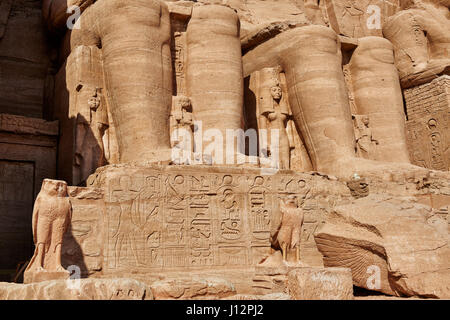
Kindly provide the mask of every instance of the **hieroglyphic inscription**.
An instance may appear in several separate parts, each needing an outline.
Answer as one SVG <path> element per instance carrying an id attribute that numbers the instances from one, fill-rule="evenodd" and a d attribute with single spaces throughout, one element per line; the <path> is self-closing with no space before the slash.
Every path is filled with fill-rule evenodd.
<path id="1" fill-rule="evenodd" d="M 187 172 L 181 169 L 172 169 L 170 173 L 151 169 L 125 173 L 121 171 L 107 177 L 107 193 L 108 248 L 105 255 L 106 265 L 109 270 L 124 269 L 161 269 L 186 267 L 221 266 L 254 266 L 270 254 L 272 223 L 274 217 L 279 213 L 278 200 L 289 194 L 295 194 L 299 199 L 303 198 L 308 185 L 305 180 L 287 175 L 265 176 L 242 174 L 210 173 L 200 174 Z"/>
<path id="2" fill-rule="evenodd" d="M 450 134 L 448 128 L 450 124 L 450 76 L 443 76 L 426 84 L 408 89 L 404 91 L 406 105 L 408 117 L 407 126 L 407 140 L 412 162 L 417 165 L 432 169 L 446 171 L 450 169 Z"/>
<path id="3" fill-rule="evenodd" d="M 175 32 L 174 37 L 172 55 L 172 60 L 174 65 L 175 81 L 177 95 L 183 95 L 186 93 L 185 74 L 185 38 L 186 32 Z"/>

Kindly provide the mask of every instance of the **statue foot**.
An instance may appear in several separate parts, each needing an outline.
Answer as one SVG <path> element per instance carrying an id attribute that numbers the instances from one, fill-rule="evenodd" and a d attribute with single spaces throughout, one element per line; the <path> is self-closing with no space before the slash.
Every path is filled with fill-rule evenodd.
<path id="1" fill-rule="evenodd" d="M 68 273 L 69 275 L 69 271 L 62 267 L 63 266 L 59 266 L 56 268 L 56 272 L 61 272 Z"/>
<path id="2" fill-rule="evenodd" d="M 412 179 L 418 179 L 428 177 L 433 170 L 421 167 L 419 167 L 409 163 L 400 163 L 376 161 L 359 158 L 352 158 L 346 159 L 339 160 L 335 165 L 332 173 L 331 170 L 327 170 L 329 173 L 334 175 L 338 178 L 345 180 L 350 180 L 357 176 L 362 177 L 379 179 L 385 181 L 393 181 L 397 182 L 402 181 L 408 181 Z"/>
<path id="3" fill-rule="evenodd" d="M 39 272 L 37 273 L 43 272 L 47 272 L 47 270 L 40 266 L 36 267 L 31 270 L 34 272 Z"/>
<path id="4" fill-rule="evenodd" d="M 158 150 L 154 151 L 150 150 L 143 152 L 139 155 L 139 161 L 130 161 L 130 163 L 136 165 L 141 166 L 139 165 L 160 164 L 170 164 L 172 161 L 172 149 L 169 148 L 167 149 Z M 126 159 L 122 159 L 123 162 L 127 162 Z"/>

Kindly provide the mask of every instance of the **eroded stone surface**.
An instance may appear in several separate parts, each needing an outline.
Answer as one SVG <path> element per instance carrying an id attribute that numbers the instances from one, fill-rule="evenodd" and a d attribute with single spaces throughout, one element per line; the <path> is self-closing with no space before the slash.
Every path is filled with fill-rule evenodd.
<path id="1" fill-rule="evenodd" d="M 300 268 L 292 271 L 288 274 L 288 286 L 289 294 L 293 300 L 353 300 L 353 283 L 350 269 L 340 268 Z"/>
<path id="2" fill-rule="evenodd" d="M 315 240 L 324 257 L 324 265 L 328 267 L 346 267 L 352 270 L 354 285 L 392 295 L 441 298 L 448 298 L 449 294 L 450 258 L 450 250 L 448 246 L 448 231 L 439 231 L 436 225 L 428 222 L 428 218 L 431 212 L 429 207 L 415 203 L 414 199 L 393 199 L 368 196 L 337 208 L 315 234 Z"/>
<path id="3" fill-rule="evenodd" d="M 119 278 L 115 279 L 91 279 L 69 280 L 53 280 L 30 284 L 20 284 L 0 283 L 0 300 L 145 300 L 153 300 L 152 292 L 146 284 L 133 279 L 124 279 Z"/>
<path id="4" fill-rule="evenodd" d="M 151 289 L 155 300 L 168 300 L 179 299 L 183 300 L 190 299 L 198 299 L 202 300 L 209 299 L 219 299 L 229 297 L 236 294 L 235 288 L 231 282 L 218 278 L 203 278 L 194 277 L 190 278 L 180 278 L 157 281 L 151 284 Z"/>

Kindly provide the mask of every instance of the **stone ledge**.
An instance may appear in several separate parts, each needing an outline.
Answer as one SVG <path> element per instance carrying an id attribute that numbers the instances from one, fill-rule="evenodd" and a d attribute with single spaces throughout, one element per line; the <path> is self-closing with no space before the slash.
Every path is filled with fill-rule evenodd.
<path id="1" fill-rule="evenodd" d="M 58 136 L 59 130 L 59 121 L 47 121 L 42 119 L 32 118 L 27 117 L 8 114 L 0 114 L 0 131 L 17 133 L 20 134 L 45 135 L 50 136 Z"/>

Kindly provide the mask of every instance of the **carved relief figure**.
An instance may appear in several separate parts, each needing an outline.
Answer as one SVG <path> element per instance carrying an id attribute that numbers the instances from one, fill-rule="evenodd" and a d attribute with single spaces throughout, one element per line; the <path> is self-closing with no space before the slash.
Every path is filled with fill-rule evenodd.
<path id="1" fill-rule="evenodd" d="M 264 92 L 261 93 L 259 110 L 260 124 L 261 129 L 267 129 L 268 142 L 262 142 L 262 146 L 266 145 L 267 155 L 273 159 L 278 160 L 278 169 L 290 169 L 290 155 L 291 149 L 288 135 L 286 130 L 287 122 L 289 115 L 289 110 L 286 102 L 283 98 L 283 92 L 278 77 L 279 73 L 276 68 L 268 68 L 261 71 L 261 73 L 263 78 L 261 90 Z M 277 141 L 270 141 L 274 138 L 279 140 Z"/>
<path id="2" fill-rule="evenodd" d="M 76 119 L 75 123 L 63 121 L 62 134 L 60 145 L 62 149 L 67 148 L 71 156 L 64 156 L 59 161 L 72 161 L 71 175 L 67 178 L 72 180 L 73 184 L 78 185 L 82 183 L 98 168 L 108 163 L 118 157 L 115 147 L 115 129 L 110 116 L 103 80 L 102 54 L 100 49 L 95 46 L 80 46 L 72 51 L 66 62 L 66 85 L 69 92 L 69 104 L 68 117 Z M 73 143 L 73 149 L 67 147 Z M 71 129 L 73 124 L 75 128 Z"/>
<path id="3" fill-rule="evenodd" d="M 280 203 L 280 208 L 282 215 L 281 226 L 278 232 L 277 240 L 281 248 L 284 260 L 287 261 L 287 251 L 295 249 L 295 261 L 298 262 L 300 261 L 300 245 L 302 229 L 304 219 L 304 215 L 303 210 L 299 207 L 297 197 L 294 195 L 289 195 L 285 201 L 281 200 Z"/>
<path id="4" fill-rule="evenodd" d="M 33 256 L 25 272 L 30 273 L 48 271 L 61 272 L 69 274 L 61 265 L 61 251 L 63 236 L 70 222 L 72 211 L 71 203 L 68 197 L 66 182 L 54 180 L 45 179 L 43 183 L 42 188 L 35 202 L 33 213 L 33 235 L 36 248 Z"/>
<path id="5" fill-rule="evenodd" d="M 362 28 L 363 22 L 364 24 L 363 18 L 365 14 L 365 9 L 364 4 L 361 4 L 362 1 L 352 0 L 347 0 L 345 3 L 343 12 L 342 17 L 343 27 L 350 29 L 344 33 L 356 38 L 364 36 L 364 29 Z"/>
<path id="6" fill-rule="evenodd" d="M 194 149 L 194 125 L 191 100 L 185 96 L 178 96 L 173 98 L 173 105 L 172 112 L 170 117 L 171 139 L 172 148 L 177 148 L 182 153 L 180 161 L 182 163 L 189 163 L 190 158 Z"/>
<path id="7" fill-rule="evenodd" d="M 355 115 L 354 118 L 355 119 L 356 135 L 357 151 L 358 155 L 366 159 L 370 159 L 373 153 L 373 149 L 377 143 L 377 141 L 373 139 L 372 131 L 369 125 L 369 117 L 365 116 Z"/>
<path id="8" fill-rule="evenodd" d="M 81 112 L 77 117 L 76 135 L 75 142 L 75 165 L 79 167 L 79 181 L 84 181 L 96 169 L 106 164 L 104 138 L 106 130 L 109 128 L 107 107 L 100 88 L 93 89 L 93 92 L 86 104 L 86 108 L 88 112 L 83 113 L 90 116 L 86 120 Z"/>
<path id="9" fill-rule="evenodd" d="M 145 249 L 142 248 L 143 239 L 155 241 L 159 241 L 159 227 L 155 217 L 158 213 L 158 204 L 151 200 L 151 195 L 147 194 L 142 194 L 139 192 L 142 186 L 137 186 L 132 185 L 133 182 L 129 176 L 122 176 L 119 181 L 119 188 L 112 190 L 112 196 L 115 201 L 119 202 L 120 212 L 117 229 L 112 237 L 115 257 L 115 266 L 118 267 L 122 264 L 120 260 L 123 252 L 126 251 L 127 257 L 126 262 L 134 261 L 130 264 L 140 266 L 145 264 Z M 153 258 L 150 254 L 150 260 Z"/>

